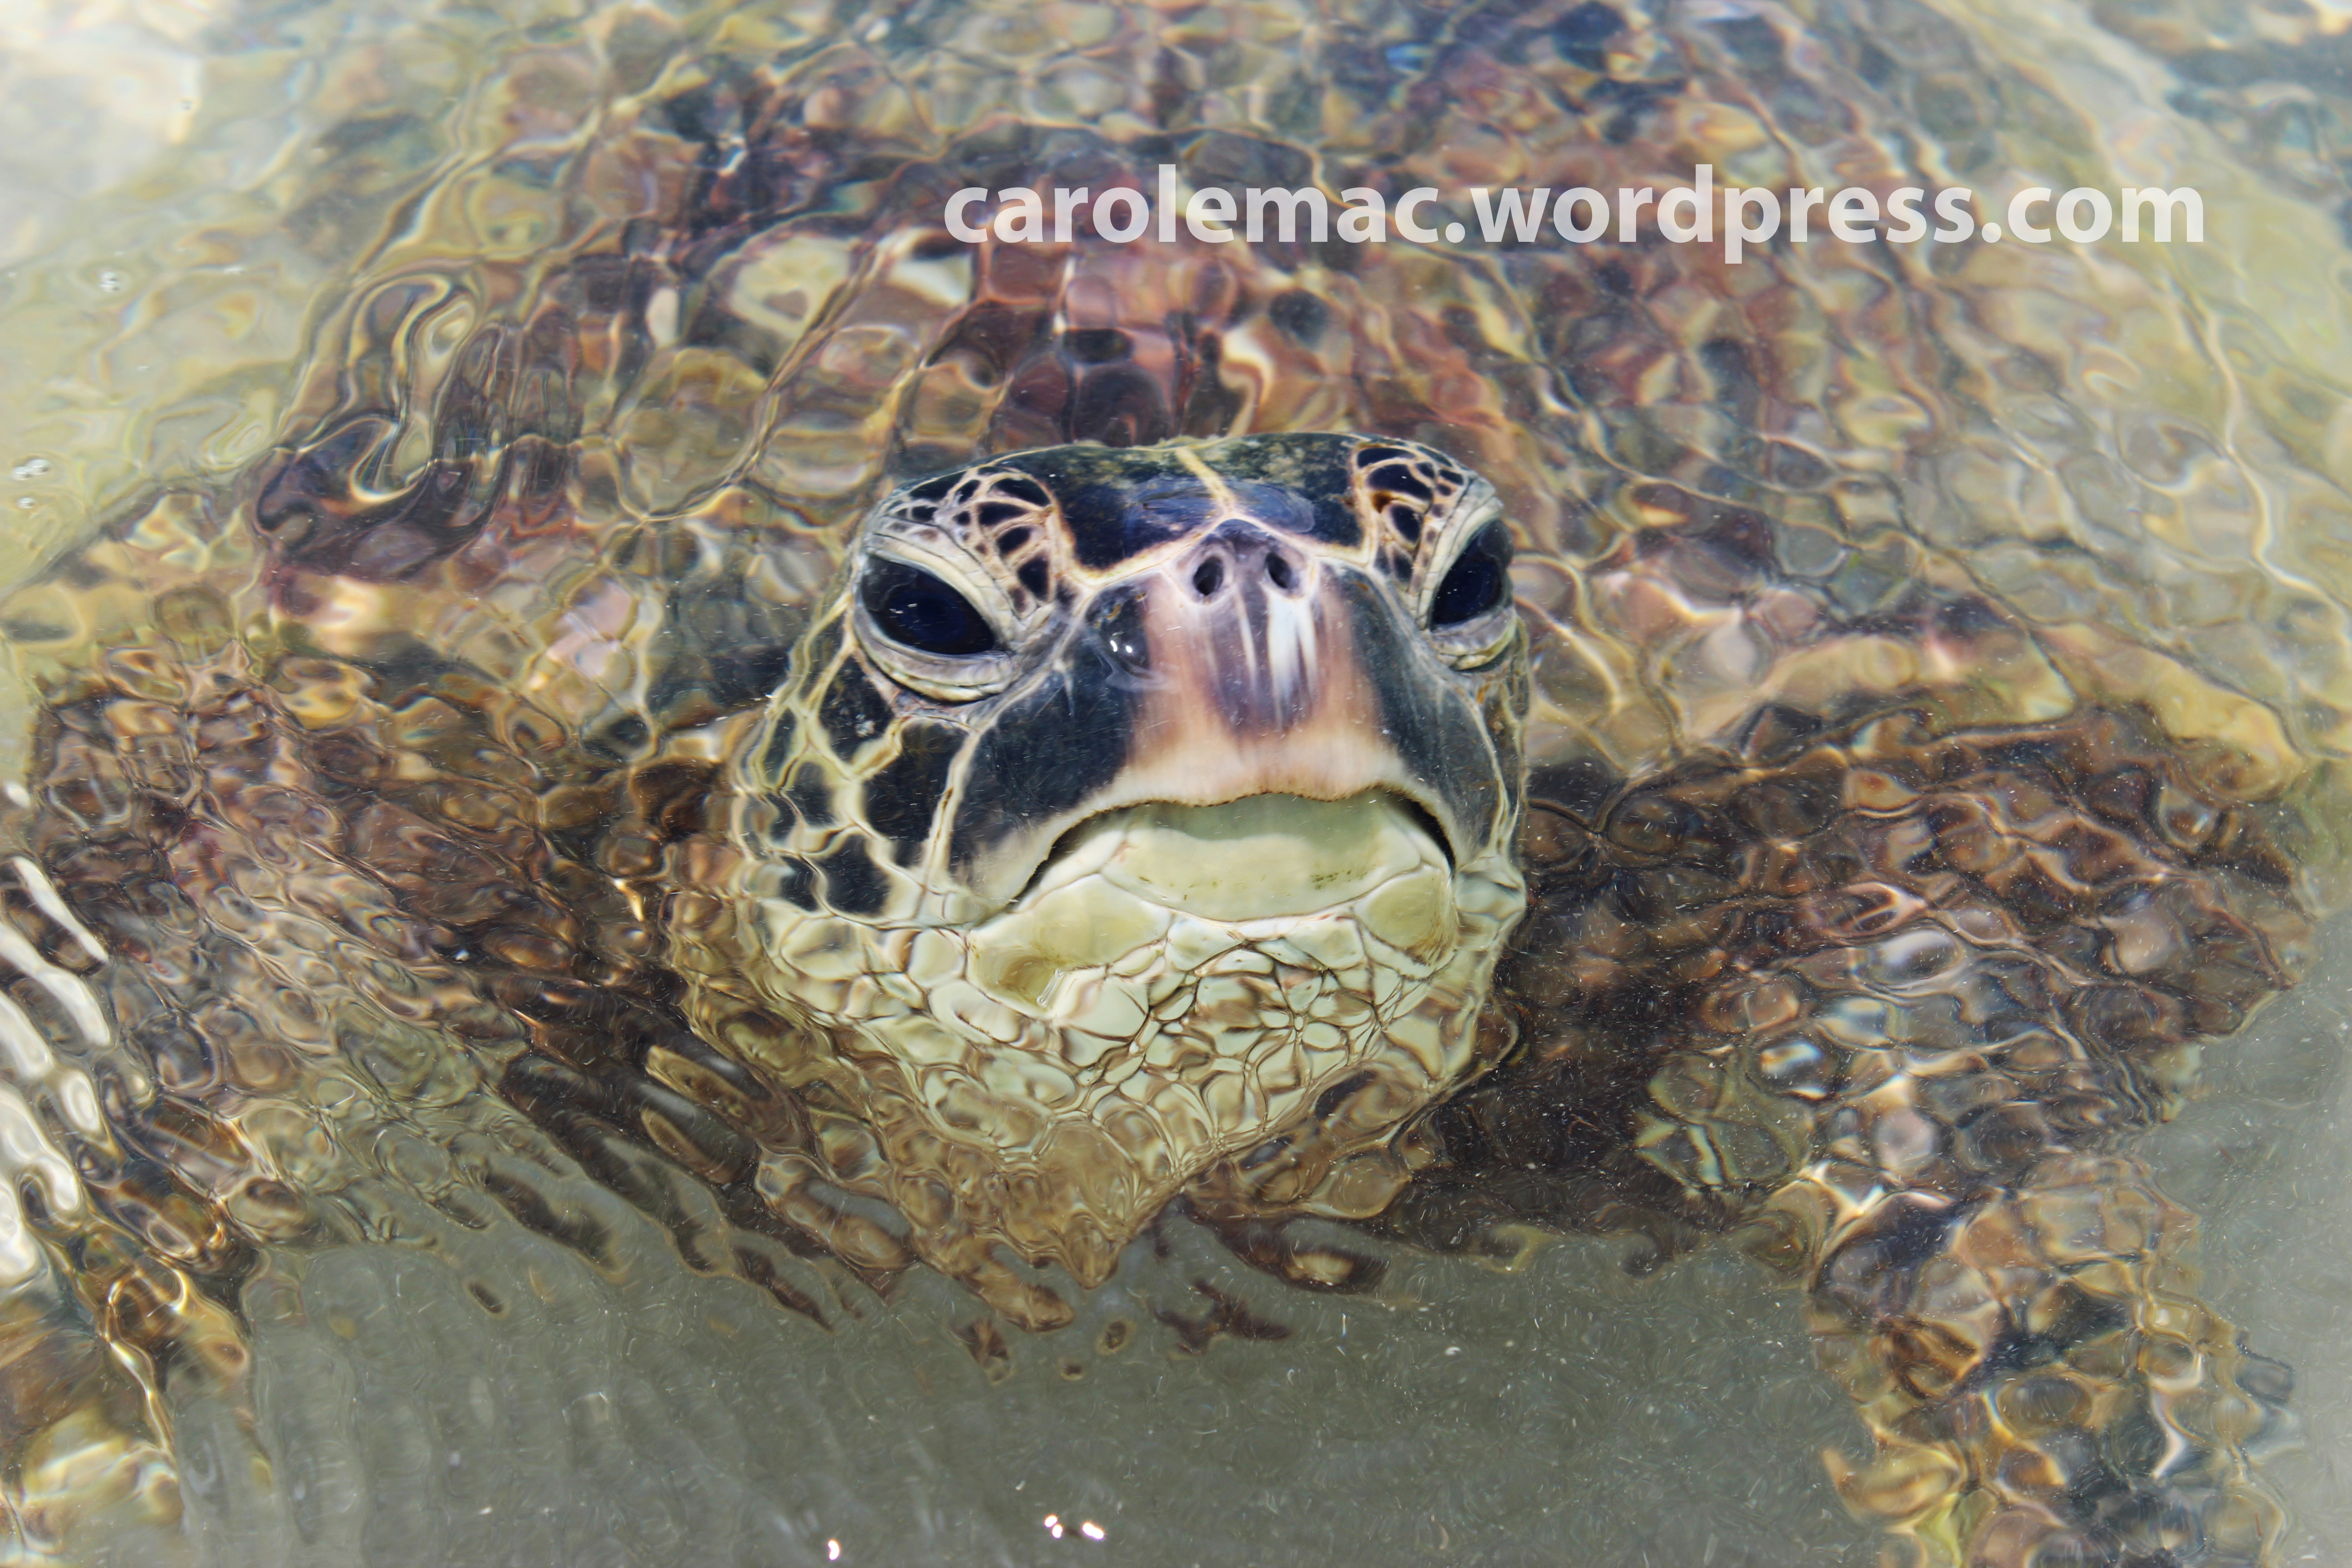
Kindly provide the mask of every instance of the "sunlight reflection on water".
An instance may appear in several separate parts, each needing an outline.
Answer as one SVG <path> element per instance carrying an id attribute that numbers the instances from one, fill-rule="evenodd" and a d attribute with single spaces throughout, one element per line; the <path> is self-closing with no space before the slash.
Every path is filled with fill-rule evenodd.
<path id="1" fill-rule="evenodd" d="M 622 1210 L 624 1268 L 607 1275 L 509 1222 L 478 1232 L 413 1211 L 433 1245 L 276 1253 L 248 1292 L 267 1476 L 238 1468 L 232 1414 L 193 1395 L 175 1413 L 190 1528 L 184 1542 L 131 1526 L 88 1548 L 101 1562 L 1551 1562 L 1573 1540 L 1578 1563 L 1860 1564 L 1875 1560 L 1874 1536 L 1846 1516 L 1811 1454 L 1860 1445 L 1846 1401 L 1813 1373 L 1793 1298 L 1719 1253 L 1627 1279 L 1619 1242 L 1562 1240 L 1508 1277 L 1448 1258 L 1402 1262 L 1388 1306 L 1275 1293 L 1182 1226 L 1170 1261 L 1137 1256 L 1070 1329 L 1014 1343 L 1008 1376 L 992 1383 L 952 1331 L 971 1311 L 955 1289 L 926 1278 L 824 1336 L 741 1284 L 688 1275 L 654 1226 Z M 15 580 L 95 521 L 122 516 L 157 478 L 226 479 L 278 438 L 317 298 L 449 144 L 446 103 L 533 18 L 339 6 L 227 8 L 57 1 L 0 14 L 0 341 L 19 370 L 0 380 L 6 489 L 0 580 Z M 2283 1562 L 2352 1560 L 2352 1082 L 2340 1045 L 2352 1026 L 2352 930 L 2338 922 L 2311 983 L 2209 1055 L 2209 1093 L 2152 1142 L 2158 1173 L 2203 1219 L 2208 1291 L 2260 1349 L 2294 1365 L 2308 1447 L 2273 1467 L 2295 1511 Z M 1139 1304 L 1184 1300 L 1196 1275 L 1261 1301 L 1289 1333 L 1186 1356 Z M 286 212 L 290 166 L 359 101 L 385 142 L 375 184 Z M 1132 1343 L 1104 1351 L 1110 1321 L 1141 1318 Z M 11 691 L 0 721 L 21 731 L 27 699 Z M 2155 68 L 2137 62 L 2107 82 L 2145 83 Z"/>

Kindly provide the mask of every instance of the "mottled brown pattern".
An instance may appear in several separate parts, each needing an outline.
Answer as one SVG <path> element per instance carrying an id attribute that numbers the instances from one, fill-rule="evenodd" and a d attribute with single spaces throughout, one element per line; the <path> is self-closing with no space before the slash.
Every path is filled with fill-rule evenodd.
<path id="1" fill-rule="evenodd" d="M 877 1157 L 863 1106 L 745 1065 L 808 1042 L 698 1037 L 670 951 L 719 917 L 713 792 L 776 689 L 849 658 L 837 621 L 810 629 L 853 523 L 898 482 L 1034 446 L 1324 429 L 1427 443 L 1503 493 L 1531 652 L 1488 713 L 1524 747 L 1533 894 L 1478 1037 L 1496 1068 L 1397 1135 L 1352 1188 L 1314 1136 L 1210 1173 L 1181 1201 L 1244 1258 L 1309 1289 L 1370 1288 L 1378 1260 L 1291 1242 L 1286 1219 L 1335 1212 L 1423 1246 L 1507 1253 L 1543 1228 L 1643 1232 L 1660 1255 L 1726 1232 L 1804 1287 L 1808 1328 L 1880 1446 L 1842 1489 L 1920 1563 L 2259 1563 L 2277 1525 L 2248 1461 L 2274 1435 L 2287 1381 L 2192 1297 L 2186 1216 L 2152 1188 L 2129 1138 L 2187 1100 L 2198 1049 L 2294 975 L 2312 912 L 2339 899 L 2352 669 L 2342 542 L 2352 537 L 2326 357 L 2116 249 L 1782 246 L 1731 268 L 1704 247 L 1110 244 L 960 247 L 936 223 L 960 185 L 1217 184 L 1671 185 L 1706 159 L 1753 184 L 2124 183 L 2105 125 L 2051 88 L 2024 25 L 1906 0 L 1798 12 L 1541 1 L 1528 5 L 841 7 L 816 27 L 752 6 L 688 25 L 635 10 L 496 62 L 441 184 L 407 192 L 323 315 L 271 455 L 236 482 L 162 488 L 0 608 L 0 624 L 46 697 L 17 833 L 37 864 L 2 873 L 13 999 L 50 1056 L 8 1061 L 26 1262 L 0 1299 L 0 1476 L 16 1539 L 47 1552 L 94 1508 L 128 1497 L 168 1514 L 175 1482 L 157 1392 L 179 1377 L 238 1386 L 237 1288 L 259 1249 L 404 1236 L 401 1204 L 508 1214 L 595 1258 L 612 1194 L 661 1219 L 687 1268 L 740 1277 L 820 1320 L 850 1278 L 887 1286 L 926 1223 L 843 1190 Z M 2343 37 L 2309 20 L 2101 5 L 2100 21 L 2189 84 L 2184 101 L 2275 187 L 2262 209 L 2294 232 L 2343 174 L 2272 121 L 2343 112 L 2313 81 Z M 1067 1285 L 979 1247 L 960 1272 L 1005 1320 L 1055 1322 Z M 298 229 L 381 183 L 360 135 L 321 153 Z M 797 812 L 856 810 L 841 769 L 774 780 Z M 1214 1300 L 1181 1335 L 1275 1331 Z M 992 1369 L 1005 1342 L 987 1320 L 967 1337 Z"/>

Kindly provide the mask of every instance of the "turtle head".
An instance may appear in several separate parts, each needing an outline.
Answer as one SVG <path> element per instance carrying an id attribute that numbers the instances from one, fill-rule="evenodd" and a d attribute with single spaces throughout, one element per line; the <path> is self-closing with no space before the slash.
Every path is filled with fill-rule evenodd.
<path id="1" fill-rule="evenodd" d="M 1392 1135 L 1418 1110 L 1481 1065 L 1479 1014 L 1502 939 L 1525 905 L 1514 861 L 1526 651 L 1508 586 L 1509 533 L 1493 488 L 1436 452 L 1404 441 L 1291 434 L 1132 449 L 1072 447 L 1008 455 L 900 489 L 869 515 L 762 728 L 734 765 L 730 913 L 689 938 L 698 1024 L 720 1043 L 757 1053 L 862 1126 L 826 1178 L 888 1199 L 915 1225 L 917 1246 L 958 1272 L 998 1241 L 1092 1282 L 1171 1194 L 1206 1182 L 1261 1206 L 1370 1213 L 1402 1179 Z M 745 1009 L 784 1026 L 764 1036 Z"/>

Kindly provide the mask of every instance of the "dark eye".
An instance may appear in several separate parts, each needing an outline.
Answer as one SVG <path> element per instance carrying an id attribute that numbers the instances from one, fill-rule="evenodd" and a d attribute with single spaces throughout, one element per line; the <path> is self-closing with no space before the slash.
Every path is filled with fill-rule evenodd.
<path id="1" fill-rule="evenodd" d="M 867 565 L 861 586 L 863 603 L 877 626 L 894 641 L 919 651 L 945 657 L 967 657 L 988 652 L 999 647 L 995 634 L 981 613 L 959 592 L 932 574 L 901 562 L 877 558 Z"/>
<path id="2" fill-rule="evenodd" d="M 1510 544 L 1507 529 L 1499 520 L 1486 526 L 1470 541 L 1439 585 L 1432 604 L 1429 618 L 1433 629 L 1465 624 L 1496 608 L 1507 595 Z"/>

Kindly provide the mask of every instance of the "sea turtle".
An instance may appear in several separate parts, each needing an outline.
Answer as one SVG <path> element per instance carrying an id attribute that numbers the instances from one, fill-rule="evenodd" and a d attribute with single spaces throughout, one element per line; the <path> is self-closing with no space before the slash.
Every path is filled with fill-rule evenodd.
<path id="1" fill-rule="evenodd" d="M 1905 0 L 1801 19 L 1769 4 L 746 7 L 692 18 L 623 6 L 522 41 L 491 66 L 429 182 L 383 174 L 379 149 L 435 130 L 388 111 L 326 137 L 303 231 L 352 249 L 267 458 L 231 476 L 166 482 L 0 611 L 42 704 L 1 895 L 6 1493 L 19 1540 L 45 1550 L 100 1501 L 172 1490 L 165 1382 L 243 1375 L 239 1290 L 260 1252 L 398 1231 L 374 1194 L 389 1182 L 455 1214 L 490 1205 L 591 1252 L 550 1173 L 583 1170 L 670 1226 L 682 1259 L 823 1315 L 810 1258 L 879 1285 L 918 1266 L 960 1279 L 1012 1325 L 1051 1328 L 1171 1203 L 1259 1265 L 1313 1289 L 1362 1288 L 1360 1260 L 1290 1237 L 1300 1218 L 1340 1219 L 1404 1243 L 1507 1255 L 1547 1228 L 1642 1231 L 1663 1252 L 1721 1232 L 1804 1286 L 1806 1326 L 1879 1446 L 1839 1487 L 1915 1563 L 2256 1563 L 2279 1529 L 2248 1458 L 2282 1429 L 2286 1380 L 2187 1290 L 2185 1228 L 2128 1146 L 2191 1090 L 2200 1048 L 2293 979 L 2337 858 L 2347 621 L 2327 446 L 2334 393 L 2279 347 L 2255 391 L 2199 356 L 2247 335 L 2148 248 L 1776 241 L 1738 262 L 1643 231 L 1585 245 L 1098 235 L 967 244 L 943 226 L 957 190 L 1181 188 L 1675 187 L 1703 161 L 1756 184 L 2099 184 L 2114 150 L 1993 38 Z"/>

